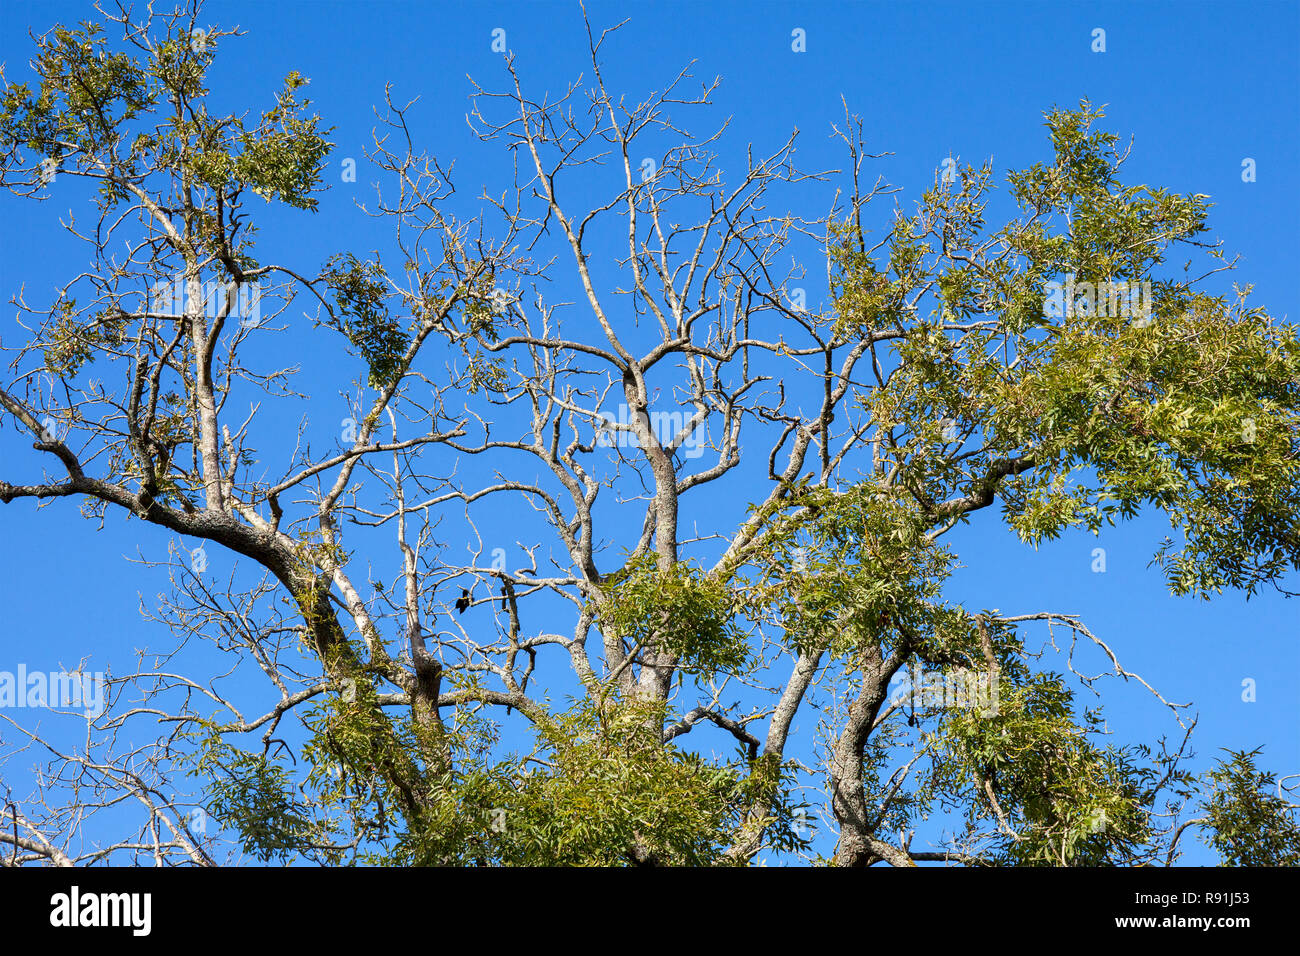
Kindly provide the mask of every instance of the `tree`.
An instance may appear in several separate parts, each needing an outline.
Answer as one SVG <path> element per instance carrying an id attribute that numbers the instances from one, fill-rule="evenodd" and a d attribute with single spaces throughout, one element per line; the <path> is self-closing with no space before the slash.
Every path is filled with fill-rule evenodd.
<path id="1" fill-rule="evenodd" d="M 1185 828 L 1205 825 L 1230 863 L 1295 862 L 1296 826 L 1252 843 L 1234 806 L 1279 824 L 1292 812 L 1241 755 L 1209 778 L 1208 817 L 1179 824 L 1198 783 L 1182 766 L 1194 721 L 1170 704 L 1183 735 L 1178 747 L 1105 744 L 1099 714 L 1076 701 L 1072 655 L 1063 674 L 1037 668 L 1025 634 L 1037 626 L 1098 647 L 1126 680 L 1119 657 L 1075 615 L 1040 611 L 1009 615 L 944 597 L 957 554 L 949 533 L 992 507 L 1027 544 L 1161 510 L 1175 530 L 1156 553 L 1175 595 L 1278 587 L 1300 564 L 1300 349 L 1295 330 L 1246 300 L 1204 290 L 1231 262 L 1207 240 L 1208 197 L 1122 184 L 1123 154 L 1092 104 L 1047 112 L 1050 157 L 1007 178 L 1014 212 L 996 228 L 985 219 L 995 182 L 991 165 L 945 175 L 872 243 L 871 202 L 897 190 L 868 176 L 860 121 L 840 125 L 848 172 L 799 172 L 792 137 L 727 181 L 711 151 L 725 131 L 691 139 L 678 117 L 709 102 L 685 71 L 633 108 L 604 82 L 602 53 L 612 31 L 589 30 L 591 79 L 554 99 L 531 99 L 510 55 L 504 92 L 478 86 L 470 123 L 515 158 L 516 179 L 461 219 L 450 170 L 414 146 L 408 112 L 390 96 L 369 159 L 383 181 L 373 214 L 392 224 L 389 247 L 306 264 L 259 248 L 256 223 L 267 204 L 314 212 L 332 144 L 295 71 L 255 123 L 216 110 L 205 77 L 236 31 L 202 28 L 195 8 L 135 23 L 125 11 L 36 38 L 35 85 L 5 82 L 0 176 L 17 197 L 40 198 L 52 175 L 96 188 L 90 262 L 47 303 L 14 302 L 32 324 L 0 396 L 7 422 L 50 459 L 46 475 L 0 482 L 5 505 L 77 498 L 85 514 L 152 545 L 153 526 L 239 559 L 223 584 L 179 539 L 162 562 L 172 590 L 152 612 L 168 645 L 108 681 L 108 704 L 78 752 L 54 748 L 37 796 L 5 808 L 0 838 L 16 862 L 215 861 L 235 847 L 256 858 L 325 862 L 733 864 L 810 847 L 805 793 L 821 788 L 836 826 L 833 863 L 1126 864 L 1172 861 Z M 279 365 L 287 343 L 353 388 L 332 449 L 296 415 L 295 369 Z M 139 830 L 81 852 L 79 837 L 127 796 L 145 808 Z M 823 769 L 793 757 L 796 717 L 822 709 Z M 486 520 L 518 528 L 519 570 L 479 530 Z M 830 212 L 806 219 L 772 205 L 822 191 Z M 959 826 L 932 849 L 912 848 L 931 813 Z M 811 303 L 808 252 L 825 260 L 826 306 Z M 719 495 L 752 503 L 734 527 L 717 521 Z M 707 756 L 706 726 L 732 739 L 734 757 Z M 579 201 L 593 186 L 598 168 L 616 171 L 611 193 Z M 208 839 L 191 826 L 198 806 L 223 827 Z M 1177 273 L 1166 262 L 1176 249 L 1205 262 Z M 289 317 L 303 302 L 317 314 L 312 329 Z M 680 143 L 643 162 L 651 141 Z"/>

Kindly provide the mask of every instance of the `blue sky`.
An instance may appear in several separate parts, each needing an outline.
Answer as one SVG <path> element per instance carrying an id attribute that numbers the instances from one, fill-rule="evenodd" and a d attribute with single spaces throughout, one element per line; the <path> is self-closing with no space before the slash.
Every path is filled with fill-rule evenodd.
<path id="1" fill-rule="evenodd" d="M 842 96 L 863 119 L 868 148 L 894 153 L 873 167 L 903 189 L 897 201 L 909 210 L 947 155 L 1003 173 L 1049 157 L 1041 113 L 1054 105 L 1107 104 L 1104 127 L 1136 141 L 1124 179 L 1212 197 L 1211 233 L 1241 258 L 1234 279 L 1279 318 L 1300 312 L 1295 263 L 1300 206 L 1295 174 L 1300 158 L 1300 7 L 1297 3 L 682 3 L 588 4 L 594 25 L 631 18 L 606 52 L 607 82 L 634 98 L 660 86 L 694 58 L 697 79 L 722 78 L 708 122 L 732 117 L 722 158 L 742 157 L 746 142 L 774 148 L 797 126 L 801 168 L 839 168 L 843 159 L 828 125 L 843 118 Z M 334 132 L 329 191 L 318 214 L 277 213 L 263 220 L 262 249 L 308 273 L 339 250 L 363 255 L 388 241 L 353 205 L 370 198 L 363 161 L 357 183 L 340 182 L 338 161 L 362 156 L 387 82 L 394 83 L 394 101 L 420 96 L 414 130 L 419 144 L 456 165 L 459 201 L 468 212 L 481 185 L 505 189 L 509 168 L 501 151 L 478 142 L 466 125 L 469 80 L 500 86 L 505 71 L 490 47 L 492 30 L 502 28 L 530 90 L 557 93 L 584 67 L 586 40 L 577 3 L 431 4 L 392 2 L 221 2 L 204 7 L 207 21 L 247 28 L 248 36 L 227 43 L 211 77 L 217 104 L 261 110 L 290 69 L 310 78 L 309 96 Z M 1266 593 L 1250 601 L 1228 593 L 1209 603 L 1171 597 L 1148 561 L 1165 528 L 1155 515 L 1100 536 L 1068 535 L 1033 552 L 1000 527 L 992 510 L 960 533 L 963 564 L 949 595 L 1010 614 L 1048 610 L 1076 613 L 1169 700 L 1194 702 L 1201 719 L 1194 739 L 1200 769 L 1221 748 L 1265 747 L 1263 765 L 1279 774 L 1300 773 L 1300 662 L 1296 604 Z M 0 667 L 57 668 L 90 653 L 93 663 L 126 662 L 133 650 L 166 639 L 138 619 L 139 599 L 160 587 L 124 559 L 141 543 L 160 550 L 167 537 L 112 519 L 100 533 L 65 500 L 38 512 L 29 501 L 0 507 L 0 578 L 7 582 L 9 612 L 0 642 Z M 89 218 L 80 187 L 67 186 L 43 204 L 1 199 L 0 266 L 6 299 L 22 284 L 36 302 L 82 262 L 53 219 L 69 210 Z M 11 81 L 23 78 L 30 45 L 24 31 L 92 15 L 89 3 L 10 2 L 0 40 L 0 58 Z M 1138 685 L 1104 685 L 1110 728 L 1124 741 L 1147 741 L 1179 731 L 1166 710 Z M 37 456 L 7 428 L 0 433 L 1 479 L 34 478 Z M 333 396 L 326 373 L 332 356 L 302 353 L 306 382 Z M 12 346 L 21 333 L 10 314 L 0 320 L 0 339 Z M 809 190 L 810 216 L 829 206 L 829 193 Z M 1187 863 L 1213 862 L 1210 854 L 1188 843 Z M 790 50 L 794 29 L 806 30 L 806 53 Z M 1106 548 L 1106 573 L 1092 571 L 1096 547 Z M 1242 162 L 1255 160 L 1256 181 L 1242 182 Z M 1096 28 L 1105 29 L 1105 53 L 1091 51 Z M 703 499 L 696 506 L 724 511 L 735 503 Z M 1256 681 L 1256 701 L 1241 700 L 1246 679 Z M 331 409 L 319 415 L 332 431 L 339 416 Z"/>

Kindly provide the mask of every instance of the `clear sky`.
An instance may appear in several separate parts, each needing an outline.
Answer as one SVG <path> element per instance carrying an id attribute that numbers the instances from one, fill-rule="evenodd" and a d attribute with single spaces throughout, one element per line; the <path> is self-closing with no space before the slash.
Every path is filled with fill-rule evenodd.
<path id="1" fill-rule="evenodd" d="M 1296 262 L 1300 201 L 1300 6 L 1293 2 L 686 3 L 588 4 L 598 27 L 631 18 L 607 52 L 607 82 L 635 98 L 660 87 L 692 59 L 698 79 L 722 78 L 712 117 L 733 117 L 723 156 L 740 157 L 747 142 L 772 148 L 798 127 L 802 168 L 838 168 L 843 157 L 828 134 L 847 106 L 862 116 L 869 148 L 893 152 L 877 168 L 903 190 L 897 201 L 910 209 L 945 156 L 977 164 L 989 159 L 1000 175 L 1050 157 L 1041 113 L 1054 105 L 1107 104 L 1103 126 L 1135 141 L 1124 179 L 1212 197 L 1211 231 L 1240 262 L 1234 277 L 1275 315 L 1294 318 L 1300 308 Z M 465 123 L 470 81 L 499 86 L 505 75 L 490 34 L 501 27 L 531 90 L 559 93 L 584 67 L 586 39 L 577 3 L 285 2 L 209 2 L 204 18 L 249 33 L 226 44 L 211 79 L 218 102 L 233 109 L 263 109 L 290 69 L 310 78 L 309 95 L 333 131 L 330 185 L 319 214 L 278 214 L 264 221 L 262 248 L 309 273 L 342 249 L 363 255 L 386 241 L 352 204 L 369 199 L 364 165 L 356 183 L 341 182 L 338 161 L 362 156 L 388 81 L 398 102 L 420 96 L 414 132 L 422 145 L 456 166 L 463 203 L 484 186 L 507 187 L 503 155 L 477 142 Z M 960 534 L 964 567 L 948 593 L 1009 614 L 1048 610 L 1077 614 L 1168 700 L 1195 702 L 1197 769 L 1222 748 L 1265 747 L 1262 765 L 1279 774 L 1300 773 L 1300 650 L 1296 604 L 1267 593 L 1249 601 L 1230 593 L 1208 603 L 1171 597 L 1149 559 L 1165 529 L 1157 515 L 1100 536 L 1068 535 L 1034 553 L 1002 530 L 992 509 Z M 160 550 L 166 536 L 113 519 L 99 532 L 66 500 L 40 510 L 27 501 L 0 507 L 0 569 L 9 608 L 0 638 L 0 669 L 53 669 L 91 655 L 91 665 L 127 667 L 133 649 L 166 641 L 138 615 L 139 602 L 161 586 L 126 560 L 140 544 Z M 57 215 L 91 218 L 80 187 L 68 187 L 43 204 L 0 199 L 0 284 L 6 299 L 22 286 L 37 303 L 84 262 L 58 234 Z M 92 15 L 89 3 L 9 1 L 0 33 L 0 58 L 11 81 L 23 78 L 31 46 L 25 32 Z M 1178 735 L 1170 714 L 1139 685 L 1103 684 L 1110 727 L 1122 741 Z M 16 482 L 39 475 L 34 453 L 7 428 L 0 432 L 0 479 Z M 22 335 L 11 310 L 0 322 L 0 339 L 15 345 Z M 1210 853 L 1188 843 L 1187 863 L 1213 862 Z M 806 53 L 790 49 L 795 29 L 806 32 Z M 1096 547 L 1106 549 L 1106 571 L 1093 572 Z M 1242 163 L 1254 159 L 1256 181 L 1243 182 Z M 1096 28 L 1105 30 L 1105 52 L 1092 52 Z M 1255 700 L 1242 700 L 1246 680 L 1255 681 Z"/>

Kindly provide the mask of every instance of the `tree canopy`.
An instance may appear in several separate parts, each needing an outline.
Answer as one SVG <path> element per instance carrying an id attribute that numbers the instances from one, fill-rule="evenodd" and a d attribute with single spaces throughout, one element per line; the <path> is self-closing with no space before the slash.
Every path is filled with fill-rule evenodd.
<path id="1" fill-rule="evenodd" d="M 1300 851 L 1296 814 L 1251 750 L 1231 753 L 1203 779 L 1185 769 L 1194 718 L 1170 703 L 1171 738 L 1116 745 L 1080 690 L 1097 678 L 1040 659 L 1035 631 L 1098 649 L 1125 680 L 1122 651 L 1072 613 L 975 607 L 950 595 L 960 525 L 1001 522 L 1027 545 L 1160 512 L 1171 528 L 1152 550 L 1174 596 L 1280 588 L 1300 565 L 1300 340 L 1295 327 L 1221 284 L 1234 263 L 1209 236 L 1210 198 L 1125 181 L 1126 150 L 1091 102 L 1046 111 L 1043 159 L 1000 178 L 990 164 L 940 173 L 909 210 L 879 207 L 898 190 L 873 176 L 859 118 L 839 123 L 844 170 L 800 171 L 792 138 L 723 172 L 713 151 L 726 133 L 685 133 L 712 91 L 682 72 L 651 96 L 607 88 L 603 64 L 616 33 L 592 27 L 585 75 L 562 94 L 536 98 L 507 54 L 500 88 L 475 84 L 469 120 L 482 140 L 513 156 L 514 181 L 485 185 L 468 218 L 448 167 L 415 145 L 407 105 L 388 97 L 368 160 L 379 186 L 368 212 L 388 225 L 388 245 L 308 262 L 260 240 L 257 222 L 270 207 L 294 209 L 306 231 L 329 180 L 332 132 L 294 69 L 252 117 L 218 110 L 208 75 L 239 37 L 186 10 L 137 22 L 125 13 L 39 35 L 29 80 L 6 79 L 0 110 L 0 185 L 38 201 L 53 180 L 76 183 L 95 210 L 94 228 L 68 227 L 89 249 L 59 289 L 14 297 L 27 339 L 12 347 L 0 397 L 6 446 L 29 440 L 48 460 L 44 474 L 0 474 L 0 503 L 72 505 L 144 545 L 154 525 L 176 543 L 141 571 L 169 581 L 150 617 L 157 635 L 133 673 L 113 673 L 83 750 L 51 749 L 39 794 L 0 810 L 0 842 L 24 862 L 284 860 L 338 864 L 747 864 L 765 852 L 843 864 L 1132 865 L 1174 862 L 1190 829 L 1233 865 L 1296 864 Z M 304 401 L 297 362 L 338 392 Z M 511 553 L 481 532 L 485 520 L 519 529 Z M 808 820 L 822 809 L 834 841 L 816 844 Z M 143 807 L 144 823 L 123 821 L 122 796 Z M 196 830 L 196 807 L 218 825 Z"/>

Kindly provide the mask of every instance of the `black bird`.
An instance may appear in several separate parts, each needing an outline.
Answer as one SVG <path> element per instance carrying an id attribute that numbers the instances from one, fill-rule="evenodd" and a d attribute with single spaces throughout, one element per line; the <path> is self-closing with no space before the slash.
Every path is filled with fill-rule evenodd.
<path id="1" fill-rule="evenodd" d="M 462 592 L 461 597 L 456 600 L 455 605 L 458 613 L 462 613 L 470 606 L 470 593 L 468 589 L 462 588 Z"/>

